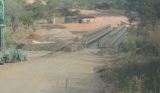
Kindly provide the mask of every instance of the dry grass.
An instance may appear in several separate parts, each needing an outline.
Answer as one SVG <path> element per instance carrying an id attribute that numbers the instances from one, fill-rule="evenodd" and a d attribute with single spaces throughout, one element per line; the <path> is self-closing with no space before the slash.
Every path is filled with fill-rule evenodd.
<path id="1" fill-rule="evenodd" d="M 158 93 L 160 92 L 159 87 L 160 87 L 160 83 L 159 78 L 160 78 L 159 74 L 160 68 L 159 70 L 160 62 L 159 64 L 160 59 L 155 57 L 145 56 L 140 55 L 136 54 L 137 55 L 126 54 L 111 61 L 107 64 L 105 70 L 102 74 L 103 78 L 104 76 L 105 83 L 106 81 L 108 85 L 114 85 L 115 89 L 110 91 L 114 91 L 114 93 L 121 93 L 119 92 L 126 93 Z"/>
<path id="2" fill-rule="evenodd" d="M 151 51 L 149 52 L 152 52 L 158 56 L 160 56 L 160 28 L 156 30 L 149 33 L 151 41 L 150 47 L 151 45 Z"/>
<path id="3" fill-rule="evenodd" d="M 6 40 L 16 40 L 14 41 L 25 38 L 30 34 L 33 33 L 33 29 L 32 28 L 26 29 L 22 27 L 19 27 L 16 32 L 13 32 L 11 28 L 10 27 L 6 27 L 5 29 L 6 35 Z"/>
<path id="4" fill-rule="evenodd" d="M 116 90 L 114 90 L 114 93 L 160 93 L 160 57 L 159 59 L 160 51 L 160 29 L 155 30 L 148 34 L 146 33 L 150 32 L 146 29 L 147 28 L 146 26 L 145 30 L 143 35 L 143 31 L 139 31 L 141 32 L 137 34 L 140 36 L 134 36 L 136 32 L 131 35 L 129 35 L 128 39 L 125 40 L 121 45 L 122 50 L 126 50 L 124 51 L 128 52 L 123 55 L 116 58 L 109 62 L 107 60 L 105 61 L 109 63 L 106 66 L 105 70 L 102 74 L 102 77 L 103 75 L 105 81 L 110 85 L 110 84 L 115 86 L 113 87 L 116 87 Z M 140 48 L 142 50 L 139 52 L 129 52 L 135 50 L 136 48 Z M 157 55 L 152 55 L 155 54 Z"/>
<path id="5" fill-rule="evenodd" d="M 108 48 L 103 48 L 96 54 L 100 56 L 110 55 L 114 55 L 118 54 L 118 51 L 114 49 Z"/>
<path id="6" fill-rule="evenodd" d="M 103 11 L 101 12 L 106 13 L 107 13 L 115 15 L 122 15 L 122 16 L 126 15 L 126 10 L 122 10 L 112 9 L 111 7 L 111 9 Z"/>

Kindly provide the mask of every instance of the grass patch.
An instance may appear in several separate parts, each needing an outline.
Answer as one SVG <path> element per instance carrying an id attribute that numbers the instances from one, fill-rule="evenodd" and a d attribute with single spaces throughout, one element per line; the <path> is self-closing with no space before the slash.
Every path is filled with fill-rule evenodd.
<path id="1" fill-rule="evenodd" d="M 112 9 L 112 8 L 106 11 L 108 12 L 106 13 L 118 15 L 124 15 L 122 16 L 126 15 L 126 10 L 122 10 Z"/>
<path id="2" fill-rule="evenodd" d="M 155 51 L 159 51 L 159 44 L 158 35 L 159 37 L 159 31 L 152 33 L 149 38 L 149 36 L 141 35 L 137 36 L 136 34 L 129 34 L 127 38 L 119 45 L 121 51 L 126 53 L 122 55 L 118 55 L 121 57 L 113 58 L 115 59 L 107 63 L 105 70 L 102 75 L 107 83 L 116 87 L 114 91 L 114 93 L 160 93 L 160 58 L 157 56 L 151 51 L 150 51 L 152 47 L 156 45 L 155 50 Z M 133 51 L 138 49 L 138 51 L 134 52 Z M 140 52 L 139 50 L 140 48 Z"/>
<path id="3" fill-rule="evenodd" d="M 16 42 L 13 40 L 7 40 L 5 43 L 5 45 L 7 49 L 14 45 L 16 45 Z"/>
<path id="4" fill-rule="evenodd" d="M 143 36 L 129 35 L 127 39 L 122 42 L 119 46 L 123 52 L 127 52 L 135 50 L 138 48 L 143 48 L 149 45 L 150 41 L 149 43 L 149 38 L 143 37 Z"/>
<path id="5" fill-rule="evenodd" d="M 105 78 L 106 81 L 111 84 L 114 84 L 118 90 L 117 89 L 117 93 L 121 92 L 124 93 L 159 93 L 160 91 L 160 59 L 148 56 L 136 55 L 127 54 L 122 57 L 118 58 L 114 60 L 113 60 L 107 64 L 105 71 L 103 74 Z"/>

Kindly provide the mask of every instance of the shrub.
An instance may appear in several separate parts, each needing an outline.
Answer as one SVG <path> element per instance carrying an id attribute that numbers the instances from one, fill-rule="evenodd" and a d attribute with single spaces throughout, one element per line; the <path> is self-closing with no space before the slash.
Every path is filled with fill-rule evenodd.
<path id="1" fill-rule="evenodd" d="M 16 44 L 16 42 L 12 40 L 7 40 L 5 43 L 7 49 Z"/>
<path id="2" fill-rule="evenodd" d="M 160 59 L 158 58 L 146 56 L 144 56 L 136 54 L 136 55 L 127 54 L 123 56 L 114 60 L 110 61 L 107 65 L 103 75 L 104 75 L 104 78 L 106 78 L 106 82 L 112 84 L 114 84 L 118 90 L 118 93 L 120 92 L 125 93 L 159 93 L 160 91 L 160 67 L 159 69 L 160 63 Z"/>
<path id="3" fill-rule="evenodd" d="M 107 10 L 108 13 L 118 15 L 126 15 L 126 11 L 124 10 L 119 10 L 111 8 L 112 9 Z"/>
<path id="4" fill-rule="evenodd" d="M 119 46 L 122 50 L 122 51 L 127 52 L 132 51 L 138 48 L 143 48 L 147 46 L 148 44 L 149 46 L 149 38 L 147 38 L 142 36 L 130 35 L 126 40 L 122 42 Z"/>
<path id="5" fill-rule="evenodd" d="M 150 44 L 151 48 L 150 46 L 151 50 L 150 48 L 151 51 L 149 52 L 153 52 L 151 53 L 158 55 L 156 56 L 160 56 L 160 29 L 158 29 L 149 33 L 150 35 L 150 40 L 151 40 Z"/>

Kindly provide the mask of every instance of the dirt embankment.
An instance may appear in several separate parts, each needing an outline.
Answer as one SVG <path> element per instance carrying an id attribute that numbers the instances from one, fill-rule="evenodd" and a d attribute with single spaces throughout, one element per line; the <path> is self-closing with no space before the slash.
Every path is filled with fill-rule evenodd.
<path id="1" fill-rule="evenodd" d="M 38 40 L 42 39 L 42 36 L 41 36 L 37 34 L 31 34 L 30 36 L 25 39 L 29 39 Z"/>
<path id="2" fill-rule="evenodd" d="M 71 43 L 72 42 L 74 41 L 66 41 L 68 42 L 61 40 L 57 40 L 53 43 L 48 43 L 34 44 L 29 43 L 27 44 L 21 44 L 17 45 L 17 49 L 20 49 L 32 51 L 54 51 L 58 50 Z"/>
<path id="3" fill-rule="evenodd" d="M 50 26 L 49 29 L 49 30 L 54 29 L 66 29 L 66 27 L 61 25 L 52 25 L 54 26 Z"/>

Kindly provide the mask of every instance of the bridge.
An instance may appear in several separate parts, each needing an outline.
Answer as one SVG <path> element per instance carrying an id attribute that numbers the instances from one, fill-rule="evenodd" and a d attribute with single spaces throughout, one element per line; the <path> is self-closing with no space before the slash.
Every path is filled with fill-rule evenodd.
<path id="1" fill-rule="evenodd" d="M 119 27 L 113 28 L 112 29 L 111 25 L 106 25 L 100 28 L 96 29 L 85 35 L 83 35 L 83 38 L 79 40 L 78 41 L 71 44 L 65 47 L 65 51 L 72 51 L 72 52 L 81 50 L 87 48 L 95 49 L 99 47 L 97 47 L 97 42 L 99 39 L 101 43 L 101 47 L 104 47 L 117 48 L 119 44 L 123 41 L 127 33 L 127 28 L 125 24 L 121 25 L 117 26 Z"/>

